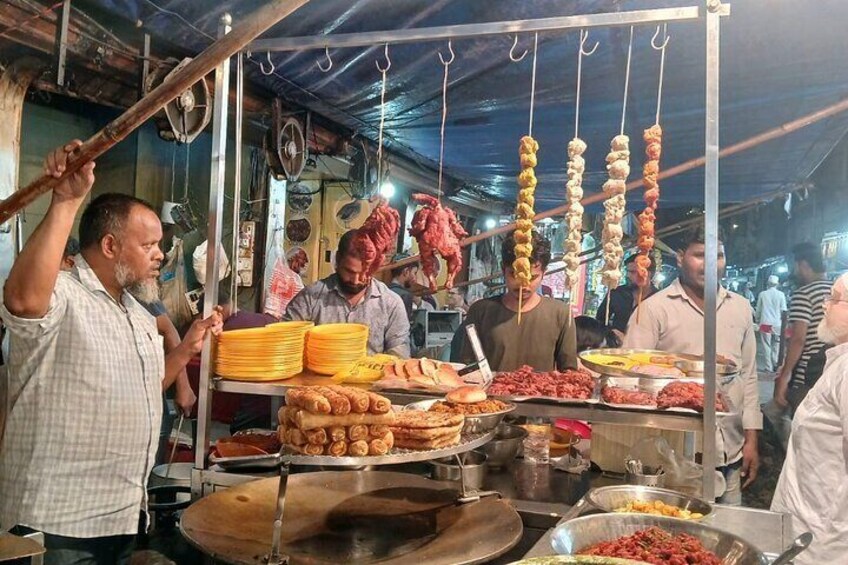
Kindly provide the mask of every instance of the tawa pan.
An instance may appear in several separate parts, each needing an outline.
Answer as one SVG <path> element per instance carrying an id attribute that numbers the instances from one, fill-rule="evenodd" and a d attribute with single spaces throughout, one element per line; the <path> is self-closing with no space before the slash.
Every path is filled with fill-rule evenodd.
<path id="1" fill-rule="evenodd" d="M 456 503 L 458 495 L 453 484 L 435 481 L 411 474 L 376 471 L 328 471 L 289 476 L 283 523 L 281 551 L 290 557 L 290 565 L 356 563 L 452 565 L 487 562 L 508 551 L 520 540 L 523 528 L 519 515 L 507 502 L 491 497 L 465 504 Z M 192 504 L 182 515 L 180 529 L 186 539 L 206 554 L 230 564 L 261 564 L 270 550 L 279 478 L 269 478 L 242 484 L 210 495 Z"/>

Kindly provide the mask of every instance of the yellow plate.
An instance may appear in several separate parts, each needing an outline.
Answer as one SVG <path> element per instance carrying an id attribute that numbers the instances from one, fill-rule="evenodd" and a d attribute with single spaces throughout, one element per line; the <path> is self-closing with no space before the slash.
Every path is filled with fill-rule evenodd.
<path id="1" fill-rule="evenodd" d="M 368 325 L 351 323 L 335 323 L 333 324 L 325 324 L 317 326 L 308 331 L 311 335 L 326 336 L 338 336 L 367 333 L 369 329 Z"/>

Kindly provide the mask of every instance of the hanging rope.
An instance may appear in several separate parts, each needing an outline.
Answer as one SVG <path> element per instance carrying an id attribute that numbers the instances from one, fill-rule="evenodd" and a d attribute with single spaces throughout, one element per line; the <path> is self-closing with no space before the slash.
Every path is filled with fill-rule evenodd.
<path id="1" fill-rule="evenodd" d="M 449 39 L 448 44 L 450 55 L 450 59 L 446 61 L 439 51 L 439 58 L 444 68 L 444 75 L 442 89 L 442 111 L 440 131 L 440 148 L 439 161 L 438 184 L 438 199 L 441 203 L 442 191 L 443 171 L 444 149 L 445 128 L 447 113 L 447 91 L 449 71 L 449 67 L 455 59 L 455 54 L 452 48 L 452 43 Z"/>
<path id="2" fill-rule="evenodd" d="M 538 49 L 538 31 L 534 38 L 534 47 L 531 80 L 531 95 L 529 119 L 528 135 L 532 138 L 532 134 L 534 111 L 536 83 L 537 55 Z"/>
<path id="3" fill-rule="evenodd" d="M 381 67 L 379 61 L 376 61 L 375 64 L 378 70 L 382 75 L 380 106 L 380 119 L 378 139 L 378 181 L 377 185 L 378 189 L 382 186 L 383 178 L 383 137 L 385 117 L 385 98 L 387 79 L 387 73 L 391 66 L 391 61 L 389 57 L 388 50 L 389 45 L 386 42 L 384 51 L 386 62 L 385 68 Z"/>
<path id="4" fill-rule="evenodd" d="M 661 51 L 659 74 L 659 78 L 656 111 L 655 124 L 659 124 L 664 77 L 664 67 L 666 50 L 670 37 L 667 32 L 667 23 L 662 25 L 664 41 L 660 46 L 656 45 L 655 41 L 660 30 L 659 25 L 651 41 L 652 47 L 656 50 Z"/>
<path id="5" fill-rule="evenodd" d="M 629 84 L 631 64 L 634 29 L 631 25 L 630 32 L 625 79 L 624 93 L 620 131 L 620 135 L 624 135 L 625 124 L 625 120 L 627 104 Z"/>
<path id="6" fill-rule="evenodd" d="M 575 111 L 575 130 L 574 137 L 578 139 L 579 123 L 579 116 L 582 80 L 582 61 L 584 56 L 590 56 L 597 50 L 599 43 L 597 40 L 591 51 L 585 51 L 584 47 L 588 37 L 588 32 L 584 30 L 580 30 L 580 45 L 578 57 L 577 82 L 576 90 Z"/>

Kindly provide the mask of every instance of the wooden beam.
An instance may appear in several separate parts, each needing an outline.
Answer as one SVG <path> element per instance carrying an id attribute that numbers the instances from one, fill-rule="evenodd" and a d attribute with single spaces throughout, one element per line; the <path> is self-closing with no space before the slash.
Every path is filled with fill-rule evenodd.
<path id="1" fill-rule="evenodd" d="M 243 20 L 233 31 L 212 44 L 178 72 L 167 82 L 163 83 L 84 143 L 68 162 L 66 170 L 58 179 L 45 174 L 0 203 L 0 224 L 63 180 L 76 172 L 85 164 L 96 158 L 118 143 L 161 109 L 166 104 L 207 74 L 218 65 L 246 46 L 249 42 L 309 1 L 307 0 L 278 0 L 265 4 Z"/>

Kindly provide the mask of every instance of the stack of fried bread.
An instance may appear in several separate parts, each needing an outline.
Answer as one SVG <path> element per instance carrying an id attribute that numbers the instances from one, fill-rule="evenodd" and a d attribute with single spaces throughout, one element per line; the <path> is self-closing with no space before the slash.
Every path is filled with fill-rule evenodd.
<path id="1" fill-rule="evenodd" d="M 286 393 L 286 405 L 278 413 L 279 424 L 278 433 L 280 441 L 289 450 L 300 454 L 316 456 L 320 455 L 360 457 L 370 455 L 386 455 L 395 442 L 390 427 L 395 421 L 395 414 L 388 399 L 380 395 L 355 388 L 335 385 L 290 388 Z"/>
<path id="2" fill-rule="evenodd" d="M 464 424 L 465 419 L 463 415 L 429 412 L 417 410 L 409 410 L 398 413 L 393 424 L 389 426 L 394 438 L 394 446 L 401 448 L 419 450 L 439 449 L 456 445 L 460 442 L 460 437 Z"/>

